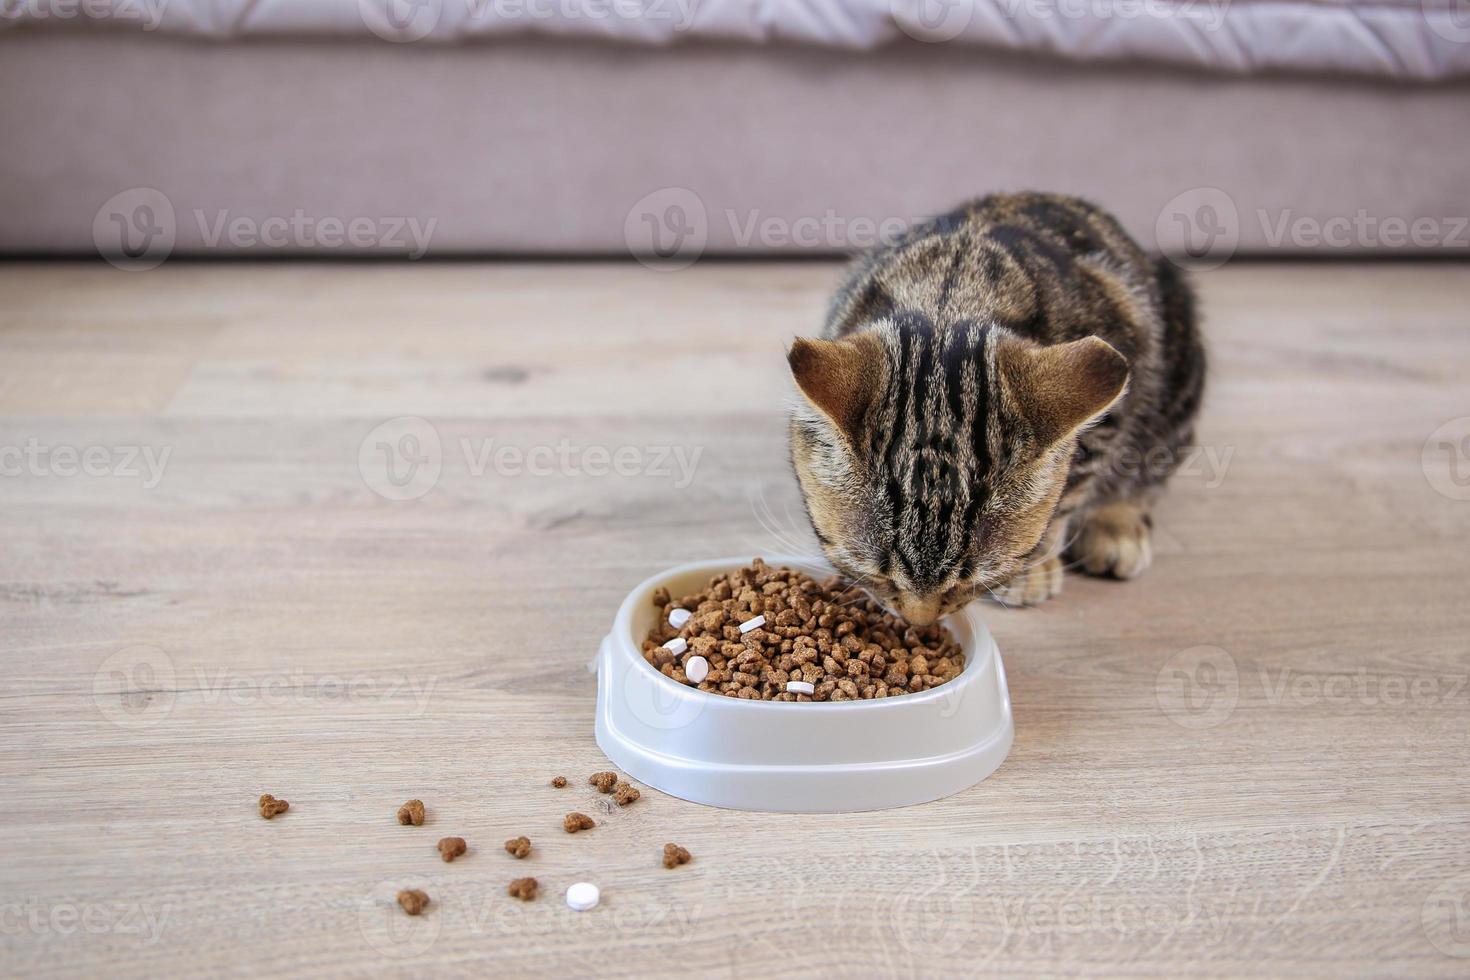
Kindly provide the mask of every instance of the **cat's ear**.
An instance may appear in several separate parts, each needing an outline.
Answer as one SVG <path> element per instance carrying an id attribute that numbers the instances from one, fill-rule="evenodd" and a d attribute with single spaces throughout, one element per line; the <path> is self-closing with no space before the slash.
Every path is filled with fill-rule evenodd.
<path id="1" fill-rule="evenodd" d="M 1129 380 L 1129 368 L 1126 360 L 1116 349 L 1095 335 L 1071 342 L 1044 347 L 1018 338 L 1005 338 L 997 347 L 997 358 L 1008 392 L 1020 417 L 1025 420 L 1040 443 L 1048 447 L 1062 441 L 1110 408 L 1123 395 Z"/>
<path id="2" fill-rule="evenodd" d="M 879 384 L 882 367 L 882 345 L 871 335 L 860 334 L 840 341 L 797 338 L 788 352 L 788 362 L 797 385 L 811 404 L 829 418 L 848 440 L 855 442 L 860 425 Z"/>

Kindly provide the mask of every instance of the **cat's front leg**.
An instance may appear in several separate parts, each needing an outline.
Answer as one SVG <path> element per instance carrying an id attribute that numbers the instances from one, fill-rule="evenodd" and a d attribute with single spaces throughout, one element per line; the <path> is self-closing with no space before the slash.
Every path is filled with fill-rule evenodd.
<path id="1" fill-rule="evenodd" d="M 1029 606 L 1038 604 L 1061 591 L 1063 578 L 1063 563 L 1059 557 L 1052 555 L 1036 559 L 1031 565 L 1015 575 L 1002 586 L 991 591 L 993 596 L 1000 604 L 1008 606 Z"/>
<path id="2" fill-rule="evenodd" d="M 1152 561 L 1151 536 L 1152 523 L 1146 504 L 1141 501 L 1123 500 L 1108 503 L 1091 510 L 1083 517 L 1081 530 L 1070 550 L 1084 571 L 1092 575 L 1109 576 L 1125 580 L 1135 578 L 1148 568 Z"/>
<path id="3" fill-rule="evenodd" d="M 1059 556 L 1060 542 L 1064 540 L 1068 519 L 1063 515 L 1058 515 L 1044 533 L 1042 539 L 1027 557 L 1021 569 L 1003 585 L 991 591 L 992 596 L 1004 606 L 1030 606 L 1038 604 L 1059 593 L 1062 588 L 1064 564 Z"/>

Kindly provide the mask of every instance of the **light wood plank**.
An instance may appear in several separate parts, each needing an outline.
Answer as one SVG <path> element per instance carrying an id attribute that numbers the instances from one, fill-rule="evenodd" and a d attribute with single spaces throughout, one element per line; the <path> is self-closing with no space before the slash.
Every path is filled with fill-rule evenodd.
<path id="1" fill-rule="evenodd" d="M 706 263 L 670 276 L 622 264 L 169 265 L 139 276 L 91 265 L 0 266 L 0 447 L 103 447 L 106 474 L 61 476 L 53 465 L 0 478 L 0 780 L 0 953 L 7 973 L 42 976 L 219 973 L 795 974 L 1378 975 L 1464 976 L 1470 935 L 1445 899 L 1470 902 L 1470 606 L 1465 600 L 1470 503 L 1435 492 L 1424 442 L 1443 422 L 1468 415 L 1470 273 L 1455 264 L 1232 266 L 1200 277 L 1214 367 L 1197 471 L 1181 477 L 1159 512 L 1156 567 L 1130 585 L 1070 577 L 1062 597 L 1034 611 L 987 610 L 1009 673 L 1018 733 L 1010 760 L 988 781 L 947 801 L 883 814 L 792 816 L 711 811 L 652 792 L 587 835 L 563 835 L 560 815 L 599 804 L 584 777 L 605 764 L 592 739 L 593 683 L 584 669 L 626 589 L 659 567 L 699 557 L 812 548 L 785 456 L 783 343 L 816 327 L 836 265 Z M 700 455 L 692 473 L 534 476 L 475 471 L 488 441 L 519 447 L 669 447 Z M 443 474 L 420 500 L 386 501 L 365 480 L 358 451 L 375 426 L 398 414 L 429 418 L 443 446 Z M 1218 710 L 1187 714 L 1173 669 L 1224 666 Z M 109 672 L 136 651 L 155 670 L 152 696 L 116 697 Z M 418 879 L 436 899 L 430 915 L 410 923 L 391 906 L 391 891 Z M 560 905 L 560 889 L 581 878 L 603 885 L 605 905 L 581 916 Z M 508 879 L 527 872 L 543 880 L 543 898 L 525 906 L 503 895 Z M 428 827 L 398 828 L 393 811 L 413 795 L 429 803 Z M 432 841 L 451 832 L 470 839 L 468 857 L 443 866 Z M 657 865 L 664 840 L 686 844 L 697 860 L 673 873 Z M 292 800 L 287 816 L 264 823 L 251 804 L 264 791 Z M 521 832 L 538 846 L 524 865 L 498 849 Z"/>

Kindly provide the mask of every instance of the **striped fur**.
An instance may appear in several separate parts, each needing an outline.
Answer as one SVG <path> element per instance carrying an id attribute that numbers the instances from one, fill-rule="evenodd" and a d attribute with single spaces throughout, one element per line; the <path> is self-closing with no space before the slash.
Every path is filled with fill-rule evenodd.
<path id="1" fill-rule="evenodd" d="M 1083 201 L 1044 193 L 984 197 L 911 229 L 901 240 L 860 256 L 834 298 L 822 340 L 796 342 L 792 368 L 807 399 L 792 416 L 792 455 L 814 528 L 833 564 L 913 621 L 926 622 L 987 591 L 1006 601 L 1038 602 L 1060 585 L 1060 551 L 1069 542 L 1085 541 L 1089 553 L 1076 556 L 1089 570 L 1130 577 L 1147 564 L 1150 504 L 1190 440 L 1203 385 L 1204 359 L 1187 284 L 1172 266 L 1147 257 L 1111 217 Z"/>

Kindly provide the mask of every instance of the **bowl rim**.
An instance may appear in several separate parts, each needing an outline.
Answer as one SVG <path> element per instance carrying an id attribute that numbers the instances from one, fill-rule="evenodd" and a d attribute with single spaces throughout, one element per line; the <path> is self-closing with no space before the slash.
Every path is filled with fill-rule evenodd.
<path id="1" fill-rule="evenodd" d="M 960 674 L 952 680 L 919 693 L 886 698 L 836 702 L 788 702 L 740 699 L 705 691 L 675 681 L 654 668 L 642 656 L 642 640 L 632 633 L 632 620 L 636 606 L 647 601 L 653 590 L 671 578 L 703 570 L 735 569 L 749 564 L 754 559 L 736 556 L 687 562 L 648 576 L 632 589 L 620 605 L 613 624 L 614 642 L 627 642 L 631 648 L 636 669 L 642 670 L 682 696 L 712 700 L 723 706 L 755 710 L 793 710 L 864 711 L 896 710 L 908 706 L 915 707 L 954 696 L 979 676 L 981 661 L 995 655 L 996 646 L 988 627 L 974 609 L 978 599 L 940 620 L 948 629 L 951 620 L 961 619 L 967 628 L 969 643 L 961 643 L 966 662 Z M 805 571 L 838 574 L 831 565 L 808 558 L 782 555 L 760 556 L 765 563 L 774 567 L 790 567 Z"/>

